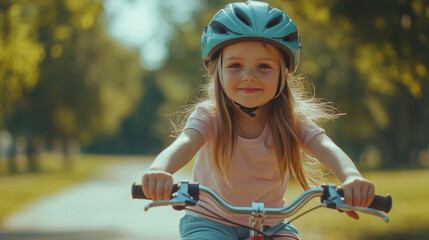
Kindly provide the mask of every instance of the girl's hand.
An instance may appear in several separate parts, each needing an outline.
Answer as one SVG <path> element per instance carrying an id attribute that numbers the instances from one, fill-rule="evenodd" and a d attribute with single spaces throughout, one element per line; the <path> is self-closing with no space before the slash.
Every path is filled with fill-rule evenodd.
<path id="1" fill-rule="evenodd" d="M 344 195 L 345 203 L 350 206 L 361 207 L 368 207 L 374 198 L 375 192 L 375 187 L 371 182 L 360 176 L 353 176 L 355 177 L 350 177 L 346 179 L 343 183 L 342 187 L 344 191 Z M 359 219 L 358 213 L 351 211 L 346 213 L 351 217 L 355 219 Z"/>
<path id="2" fill-rule="evenodd" d="M 143 192 L 146 196 L 154 201 L 163 200 L 170 200 L 170 196 L 172 191 L 173 185 L 173 179 L 172 174 L 164 171 L 158 170 L 150 170 L 144 174 L 142 178 L 142 188 Z"/>

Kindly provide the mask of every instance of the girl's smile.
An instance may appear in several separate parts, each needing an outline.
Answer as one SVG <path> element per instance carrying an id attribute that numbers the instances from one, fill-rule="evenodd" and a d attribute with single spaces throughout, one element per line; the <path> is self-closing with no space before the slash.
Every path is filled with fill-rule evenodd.
<path id="1" fill-rule="evenodd" d="M 280 71 L 280 54 L 276 47 L 259 42 L 250 41 L 246 41 L 230 45 L 224 48 L 222 55 L 222 82 L 223 88 L 227 96 L 234 101 L 246 107 L 255 107 L 260 106 L 268 102 L 275 96 L 278 86 Z"/>
<path id="2" fill-rule="evenodd" d="M 239 91 L 242 91 L 246 93 L 254 93 L 261 90 L 260 88 L 238 88 Z"/>

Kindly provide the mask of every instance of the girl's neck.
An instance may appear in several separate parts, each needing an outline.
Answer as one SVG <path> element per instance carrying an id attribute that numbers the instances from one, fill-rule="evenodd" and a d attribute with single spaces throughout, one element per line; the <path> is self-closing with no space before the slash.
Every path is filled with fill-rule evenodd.
<path id="1" fill-rule="evenodd" d="M 237 116 L 236 120 L 237 128 L 237 134 L 241 137 L 249 139 L 253 139 L 259 137 L 262 132 L 263 131 L 267 121 L 266 110 L 264 106 L 263 108 L 259 109 L 254 112 L 256 115 L 255 117 L 251 117 L 247 114 L 238 109 L 236 110 Z"/>

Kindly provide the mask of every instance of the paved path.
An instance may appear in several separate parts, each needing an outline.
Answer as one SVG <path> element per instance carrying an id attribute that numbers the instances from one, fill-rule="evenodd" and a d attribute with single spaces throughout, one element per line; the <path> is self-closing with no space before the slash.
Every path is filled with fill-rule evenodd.
<path id="1" fill-rule="evenodd" d="M 144 161 L 136 161 L 134 162 L 123 162 L 111 167 L 99 176 L 91 180 L 74 186 L 35 202 L 26 209 L 7 218 L 0 233 L 0 239 L 15 240 L 70 240 L 74 239 L 85 240 L 111 240 L 158 239 L 178 239 L 178 221 L 184 213 L 175 211 L 170 207 L 162 207 L 151 209 L 145 213 L 143 209 L 148 200 L 131 200 L 130 187 L 133 182 L 140 182 L 140 178 L 149 163 Z M 175 181 L 190 179 L 190 174 L 183 171 L 174 175 Z"/>

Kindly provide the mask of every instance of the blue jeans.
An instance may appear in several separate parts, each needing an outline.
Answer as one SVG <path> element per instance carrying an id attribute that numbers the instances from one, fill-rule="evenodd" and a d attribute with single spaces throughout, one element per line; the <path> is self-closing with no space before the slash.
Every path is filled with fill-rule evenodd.
<path id="1" fill-rule="evenodd" d="M 181 218 L 179 227 L 180 229 L 181 240 L 220 240 L 218 239 L 227 240 L 244 240 L 249 238 L 250 230 L 246 228 L 240 227 L 236 227 L 225 225 L 219 222 L 214 221 L 201 217 L 192 216 L 188 214 Z M 264 231 L 264 233 L 270 234 L 282 228 L 277 234 L 287 234 L 299 239 L 298 235 L 298 231 L 289 223 L 286 227 L 282 224 L 287 222 L 284 219 L 283 222 L 273 227 L 267 227 Z"/>

